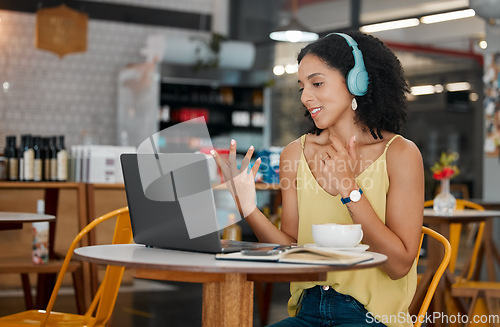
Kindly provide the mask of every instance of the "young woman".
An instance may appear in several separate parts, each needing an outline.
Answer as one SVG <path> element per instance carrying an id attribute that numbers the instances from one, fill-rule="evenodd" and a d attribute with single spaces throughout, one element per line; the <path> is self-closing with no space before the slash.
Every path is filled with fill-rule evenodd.
<path id="1" fill-rule="evenodd" d="M 214 151 L 212 155 L 231 184 L 233 193 L 242 213 L 260 241 L 287 244 L 296 243 L 300 245 L 312 243 L 311 225 L 325 223 L 361 223 L 364 234 L 362 242 L 370 246 L 370 251 L 382 253 L 388 256 L 388 262 L 379 268 L 328 273 L 327 281 L 291 283 L 291 296 L 288 306 L 291 317 L 273 326 L 381 326 L 411 326 L 411 319 L 407 319 L 408 309 L 416 288 L 416 272 L 415 261 L 422 225 L 424 194 L 424 175 L 421 155 L 415 144 L 398 134 L 406 116 L 406 93 L 408 89 L 400 63 L 393 53 L 378 39 L 357 31 L 345 33 L 333 33 L 304 47 L 298 55 L 298 86 L 306 113 L 315 124 L 312 130 L 286 146 L 282 152 L 280 162 L 280 181 L 282 196 L 281 230 L 277 229 L 255 206 L 254 176 L 260 164 L 259 158 L 251 169 L 254 174 L 246 174 L 254 148 L 250 148 L 239 170 L 235 162 L 236 141 L 231 140 L 229 160 L 225 163 Z"/>

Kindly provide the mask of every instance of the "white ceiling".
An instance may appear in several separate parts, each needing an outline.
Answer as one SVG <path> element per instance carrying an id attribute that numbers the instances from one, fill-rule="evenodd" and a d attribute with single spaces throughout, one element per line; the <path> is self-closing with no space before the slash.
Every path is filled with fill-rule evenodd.
<path id="1" fill-rule="evenodd" d="M 385 42 L 407 46 L 410 50 L 404 51 L 396 49 L 406 71 L 414 70 L 423 72 L 427 68 L 446 70 L 454 69 L 458 65 L 477 64 L 472 57 L 492 51 L 500 52 L 500 27 L 489 24 L 487 19 L 479 16 L 478 11 L 474 17 L 432 24 L 420 24 L 419 26 L 375 33 L 372 34 Z M 480 9 L 479 13 L 489 12 L 500 13 L 500 0 L 470 0 L 442 0 L 361 0 L 360 21 L 361 25 L 413 17 L 419 17 L 429 14 L 463 9 L 472 6 Z M 351 0 L 301 0 L 297 15 L 298 19 L 310 29 L 319 33 L 350 27 L 351 7 Z M 479 48 L 478 41 L 485 39 L 489 42 L 489 49 L 483 50 Z M 284 21 L 288 18 L 290 14 L 285 12 L 283 16 Z M 433 52 L 434 48 L 449 53 L 443 54 L 439 51 Z"/>
<path id="2" fill-rule="evenodd" d="M 471 44 L 486 37 L 486 20 L 480 16 L 428 25 L 424 24 L 414 27 L 374 33 L 375 36 L 388 41 L 433 46 L 464 51 L 470 51 Z M 373 23 L 412 17 L 419 17 L 427 14 L 462 9 L 469 6 L 469 1 L 465 0 L 363 0 L 361 4 L 360 21 L 361 25 Z M 334 0 L 313 3 L 299 8 L 297 15 L 300 21 L 315 31 L 320 32 L 350 27 L 351 5 L 351 0 Z M 500 1 L 497 1 L 499 7 Z"/>

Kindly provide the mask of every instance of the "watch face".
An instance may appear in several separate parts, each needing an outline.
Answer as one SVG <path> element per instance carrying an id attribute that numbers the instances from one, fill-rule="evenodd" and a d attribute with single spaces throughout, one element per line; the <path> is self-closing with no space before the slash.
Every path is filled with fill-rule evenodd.
<path id="1" fill-rule="evenodd" d="M 354 190 L 350 193 L 349 198 L 350 198 L 352 202 L 358 202 L 361 198 L 361 192 L 360 194 L 359 190 Z"/>

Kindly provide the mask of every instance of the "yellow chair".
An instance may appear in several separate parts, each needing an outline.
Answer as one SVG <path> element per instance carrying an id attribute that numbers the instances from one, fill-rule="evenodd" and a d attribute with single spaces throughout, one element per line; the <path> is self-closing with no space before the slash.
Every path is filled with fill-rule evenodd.
<path id="1" fill-rule="evenodd" d="M 492 316 L 500 314 L 500 308 L 495 300 L 500 301 L 500 282 L 477 281 L 472 279 L 476 269 L 478 268 L 477 261 L 482 244 L 485 222 L 478 223 L 474 223 L 478 226 L 471 256 L 468 264 L 461 275 L 456 277 L 455 281 L 451 286 L 451 296 L 456 300 L 455 303 L 458 303 L 458 308 L 463 314 L 467 314 L 469 322 L 473 322 L 473 316 L 488 315 Z M 472 206 L 468 200 L 467 206 L 479 210 L 485 210 L 482 206 L 475 204 Z M 488 326 L 482 323 L 476 326 Z M 467 298 L 468 301 L 462 301 Z M 471 324 L 465 324 L 468 326 Z M 468 302 L 468 304 L 463 303 Z"/>
<path id="2" fill-rule="evenodd" d="M 419 253 L 423 242 L 424 236 L 427 235 L 442 243 L 444 249 L 444 253 L 443 258 L 436 271 L 429 285 L 417 315 L 417 319 L 414 327 L 420 327 L 425 320 L 425 315 L 442 276 L 444 273 L 450 261 L 451 255 L 451 248 L 450 244 L 447 239 L 440 234 L 433 230 L 427 227 L 423 226 L 421 236 L 419 249 L 418 249 L 417 253 Z M 419 255 L 417 255 L 416 264 L 418 264 Z"/>
<path id="3" fill-rule="evenodd" d="M 458 252 L 463 224 L 459 223 L 451 223 L 449 229 L 449 241 L 451 245 L 452 249 L 452 253 L 448 269 L 453 275 L 455 272 Z M 471 257 L 471 262 L 467 265 L 461 275 L 470 274 L 469 279 L 472 277 L 472 273 L 474 269 L 474 264 L 477 259 L 477 255 L 482 241 L 482 235 L 484 230 L 485 222 L 480 222 L 478 225 L 476 240 L 474 245 L 474 249 L 473 253 L 476 254 Z M 484 211 L 483 207 L 473 202 L 466 200 L 461 199 L 457 199 L 456 208 L 458 210 L 462 210 L 466 208 Z M 424 202 L 424 207 L 432 207 L 433 203 L 433 200 L 429 200 Z M 466 270 L 470 271 L 467 274 Z M 471 224 L 477 224 L 476 222 Z"/>
<path id="4" fill-rule="evenodd" d="M 52 310 L 65 273 L 72 257 L 74 251 L 81 239 L 95 227 L 101 223 L 113 217 L 117 217 L 112 244 L 124 244 L 132 242 L 132 235 L 128 207 L 124 207 L 113 211 L 97 218 L 86 226 L 75 238 L 68 249 L 63 265 L 60 271 L 46 310 L 34 310 L 26 311 L 3 317 L 0 317 L 0 327 L 28 326 L 38 326 L 42 327 L 47 326 L 83 326 L 87 327 L 98 326 L 104 326 L 111 316 L 116 300 L 124 271 L 124 267 L 118 267 L 108 266 L 103 280 L 87 311 L 84 315 L 54 312 Z"/>
<path id="5" fill-rule="evenodd" d="M 475 238 L 471 255 L 469 261 L 464 267 L 460 275 L 456 276 L 454 281 L 451 285 L 451 296 L 456 309 L 462 313 L 468 315 L 468 321 L 472 323 L 474 315 L 489 314 L 500 313 L 500 309 L 495 304 L 494 299 L 500 299 L 500 283 L 496 282 L 489 282 L 472 280 L 477 266 L 477 262 L 482 243 L 485 226 L 486 222 L 472 223 L 468 225 L 476 225 Z M 457 260 L 462 226 L 460 223 L 450 224 L 450 242 L 452 246 L 452 256 L 449 267 L 450 271 L 454 274 Z M 457 209 L 461 209 L 468 208 L 483 211 L 483 207 L 477 204 L 467 200 L 457 199 Z M 432 200 L 426 202 L 424 206 L 432 206 Z M 468 298 L 468 302 L 463 300 Z"/>

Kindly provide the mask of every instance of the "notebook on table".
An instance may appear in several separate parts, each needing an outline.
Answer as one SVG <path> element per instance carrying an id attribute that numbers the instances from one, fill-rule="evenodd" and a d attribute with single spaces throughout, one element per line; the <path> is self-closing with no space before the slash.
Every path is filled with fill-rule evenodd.
<path id="1" fill-rule="evenodd" d="M 352 252 L 329 248 L 297 246 L 299 247 L 292 247 L 288 249 L 284 249 L 275 254 L 264 255 L 257 251 L 258 255 L 251 254 L 255 251 L 245 251 L 238 253 L 216 254 L 216 259 L 227 260 L 238 260 L 261 261 L 271 261 L 285 263 L 314 264 L 319 265 L 324 265 L 347 266 L 356 264 L 367 261 L 373 260 L 374 257 L 372 253 L 368 252 Z"/>
<path id="2" fill-rule="evenodd" d="M 215 202 L 208 167 L 208 163 L 204 154 L 192 153 L 147 154 L 125 153 L 120 156 L 127 200 L 130 216 L 134 242 L 148 246 L 169 249 L 211 253 L 224 253 L 235 252 L 245 249 L 266 246 L 276 246 L 276 244 L 253 242 L 221 240 L 218 225 Z M 142 172 L 146 166 L 149 176 L 141 175 L 139 167 L 142 163 Z M 144 187 L 141 177 L 147 179 L 148 188 Z M 199 229 L 212 230 L 208 234 Z"/>

